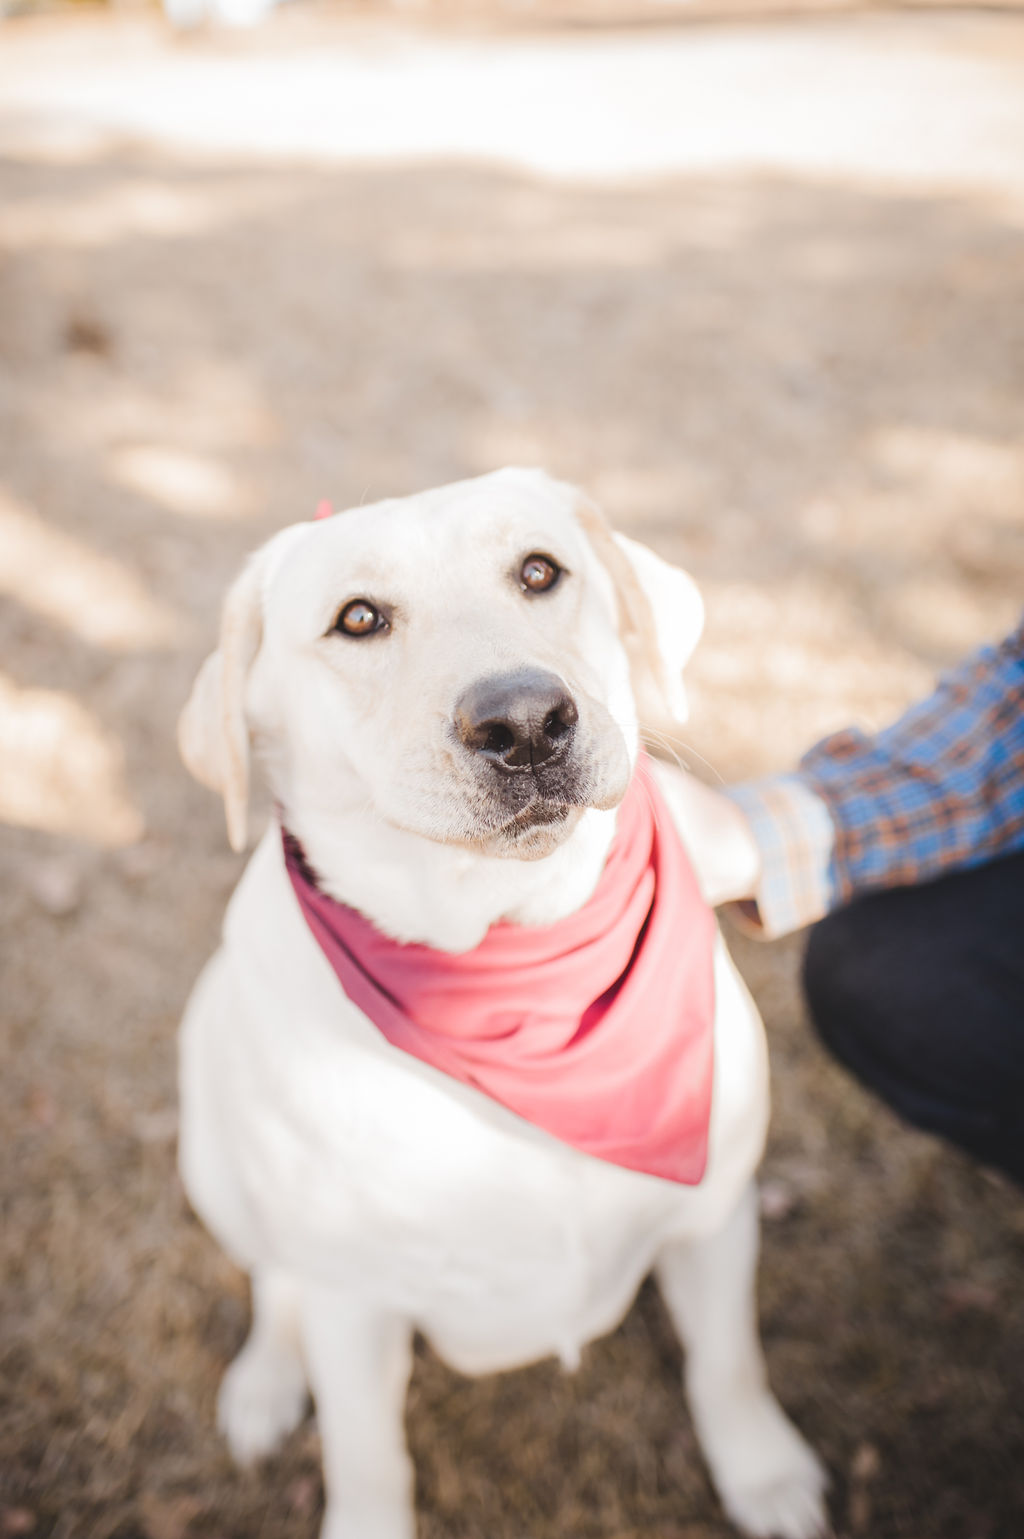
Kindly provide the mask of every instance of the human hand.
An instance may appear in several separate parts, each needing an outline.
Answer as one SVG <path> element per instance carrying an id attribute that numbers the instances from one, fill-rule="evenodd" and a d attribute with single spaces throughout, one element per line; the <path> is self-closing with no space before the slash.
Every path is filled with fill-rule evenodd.
<path id="1" fill-rule="evenodd" d="M 660 761 L 652 761 L 652 767 L 691 859 L 703 897 L 712 906 L 754 897 L 761 875 L 761 855 L 749 823 L 739 807 L 726 796 L 703 783 L 692 774 Z"/>

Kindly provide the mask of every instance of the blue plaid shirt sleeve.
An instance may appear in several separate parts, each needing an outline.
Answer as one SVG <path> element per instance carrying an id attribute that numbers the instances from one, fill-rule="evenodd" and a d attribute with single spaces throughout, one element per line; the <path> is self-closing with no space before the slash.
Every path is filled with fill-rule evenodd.
<path id="1" fill-rule="evenodd" d="M 757 917 L 765 935 L 782 934 L 869 890 L 917 883 L 1024 848 L 1024 623 L 1000 645 L 982 649 L 943 678 L 932 695 L 912 707 L 891 726 L 874 736 L 849 728 L 822 741 L 805 755 L 796 774 L 733 788 L 731 794 L 746 814 L 762 852 L 764 873 L 757 895 Z M 827 819 L 812 815 L 812 802 L 827 811 Z"/>
<path id="2" fill-rule="evenodd" d="M 868 889 L 919 883 L 954 868 L 976 865 L 1024 846 L 1024 623 L 1000 645 L 983 649 L 943 678 L 932 696 L 910 708 L 895 724 L 871 738 L 853 728 L 832 736 L 811 750 L 801 761 L 801 779 L 827 804 L 836 831 L 829 876 L 836 905 Z"/>
<path id="3" fill-rule="evenodd" d="M 822 918 L 833 902 L 829 873 L 834 840 L 833 824 L 826 803 L 805 786 L 798 774 L 772 777 L 727 788 L 725 794 L 739 806 L 752 829 L 761 859 L 761 870 L 755 900 L 732 905 L 732 916 L 764 940 L 782 935 Z"/>

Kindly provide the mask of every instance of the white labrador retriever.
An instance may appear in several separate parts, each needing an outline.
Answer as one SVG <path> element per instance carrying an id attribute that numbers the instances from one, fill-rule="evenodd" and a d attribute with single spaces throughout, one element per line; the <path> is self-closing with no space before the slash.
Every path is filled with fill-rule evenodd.
<path id="1" fill-rule="evenodd" d="M 686 1349 L 686 1387 L 701 1442 L 727 1513 L 746 1534 L 808 1539 L 825 1532 L 823 1469 L 770 1394 L 755 1323 L 757 1209 L 753 1180 L 769 1119 L 766 1050 L 758 1014 L 719 938 L 715 943 L 714 1083 L 706 1172 L 698 1185 L 681 1185 L 582 1154 L 473 1089 L 392 1046 L 347 997 L 300 913 L 273 825 L 254 855 L 228 908 L 222 946 L 198 980 L 183 1023 L 181 1171 L 195 1209 L 253 1282 L 253 1329 L 220 1389 L 219 1422 L 238 1461 L 267 1455 L 301 1419 L 311 1390 L 321 1431 L 327 1495 L 324 1539 L 412 1539 L 415 1518 L 402 1412 L 414 1329 L 459 1371 L 484 1374 L 555 1354 L 574 1364 L 582 1344 L 616 1326 L 652 1268 Z M 638 544 L 611 534 L 578 492 L 537 472 L 509 471 L 285 529 L 254 555 L 226 598 L 220 647 L 204 664 L 182 717 L 179 740 L 189 769 L 224 795 L 232 845 L 245 844 L 250 745 L 255 745 L 281 812 L 326 890 L 396 939 L 455 953 L 475 947 L 498 920 L 538 927 L 558 921 L 586 903 L 602 870 L 638 747 L 638 722 L 686 715 L 680 672 L 702 628 L 701 602 L 690 579 Z M 509 809 L 504 784 L 451 729 L 457 708 L 482 679 L 555 676 L 573 703 L 574 804 L 551 811 L 542 793 Z M 680 775 L 660 766 L 656 774 L 674 815 L 686 816 Z"/>

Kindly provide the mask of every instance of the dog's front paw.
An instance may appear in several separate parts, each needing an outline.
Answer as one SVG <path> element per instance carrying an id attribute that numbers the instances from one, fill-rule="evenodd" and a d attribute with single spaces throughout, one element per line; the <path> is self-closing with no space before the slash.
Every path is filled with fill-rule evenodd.
<path id="1" fill-rule="evenodd" d="M 415 1518 L 410 1508 L 400 1503 L 375 1503 L 365 1504 L 346 1502 L 343 1498 L 336 1502 L 328 1500 L 319 1539 L 415 1539 Z"/>
<path id="2" fill-rule="evenodd" d="M 736 1430 L 725 1469 L 719 1463 L 717 1484 L 727 1513 L 739 1529 L 753 1539 L 824 1539 L 830 1532 L 825 1496 L 828 1480 L 822 1463 L 774 1402 L 769 1400 L 750 1424 Z"/>
<path id="3" fill-rule="evenodd" d="M 308 1392 L 301 1365 L 297 1359 L 249 1342 L 225 1373 L 219 1392 L 217 1414 L 218 1424 L 237 1463 L 246 1465 L 273 1452 L 304 1417 Z"/>

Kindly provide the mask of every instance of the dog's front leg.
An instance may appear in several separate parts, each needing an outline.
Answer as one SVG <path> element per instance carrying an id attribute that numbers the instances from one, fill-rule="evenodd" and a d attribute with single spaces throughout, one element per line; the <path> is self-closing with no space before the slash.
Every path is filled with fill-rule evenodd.
<path id="1" fill-rule="evenodd" d="M 755 1286 L 758 1251 L 758 1212 L 756 1187 L 752 1182 L 725 1228 L 708 1238 L 667 1246 L 658 1259 L 656 1269 L 663 1296 L 686 1350 L 686 1386 L 696 1428 L 726 1511 L 743 1532 L 762 1539 L 816 1539 L 828 1531 L 824 1502 L 825 1474 L 818 1460 L 782 1411 L 769 1388 L 757 1327 Z"/>
<path id="2" fill-rule="evenodd" d="M 327 1504 L 320 1539 L 414 1539 L 413 1473 L 404 1438 L 404 1402 L 411 1366 L 411 1322 L 339 1291 L 318 1285 L 304 1285 L 301 1312 L 306 1362 L 320 1429 Z"/>
<path id="3" fill-rule="evenodd" d="M 286 1436 L 301 1422 L 308 1400 L 307 1382 L 301 1347 L 299 1306 L 302 1292 L 296 1279 L 284 1271 L 260 1266 L 252 1274 L 253 1321 L 248 1340 L 224 1376 L 218 1400 L 218 1423 L 237 1462 L 243 1465 L 274 1452 Z"/>

